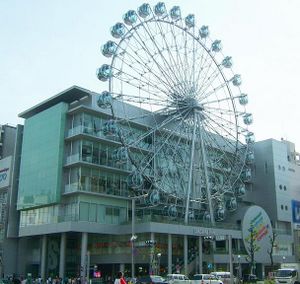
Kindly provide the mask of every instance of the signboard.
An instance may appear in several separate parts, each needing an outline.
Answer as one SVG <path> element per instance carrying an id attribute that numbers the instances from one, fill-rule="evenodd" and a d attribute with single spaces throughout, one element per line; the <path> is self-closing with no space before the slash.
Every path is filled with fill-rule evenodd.
<path id="1" fill-rule="evenodd" d="M 294 200 L 290 201 L 292 202 L 292 211 L 293 223 L 300 224 L 300 201 Z"/>
<path id="2" fill-rule="evenodd" d="M 255 261 L 260 262 L 265 262 L 269 261 L 269 257 L 268 252 L 271 247 L 270 237 L 272 237 L 272 228 L 270 220 L 267 214 L 264 209 L 258 206 L 251 206 L 246 212 L 243 219 L 242 225 L 243 243 L 249 255 L 252 247 L 255 251 L 254 255 Z"/>
<path id="3" fill-rule="evenodd" d="M 0 160 L 0 188 L 7 187 L 10 185 L 10 181 L 11 167 L 12 157 L 10 156 Z"/>

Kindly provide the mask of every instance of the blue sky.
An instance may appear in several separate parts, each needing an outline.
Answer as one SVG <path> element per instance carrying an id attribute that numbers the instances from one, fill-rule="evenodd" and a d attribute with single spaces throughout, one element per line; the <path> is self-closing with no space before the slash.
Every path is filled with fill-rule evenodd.
<path id="1" fill-rule="evenodd" d="M 73 85 L 78 85 L 96 92 L 106 89 L 106 84 L 98 81 L 95 75 L 96 68 L 108 61 L 101 55 L 100 46 L 112 38 L 109 31 L 111 26 L 122 19 L 122 15 L 129 9 L 135 9 L 145 1 L 133 0 L 106 1 L 98 0 L 53 0 L 43 1 L 1 0 L 0 8 L 0 124 L 15 124 L 24 122 L 17 114 Z M 180 5 L 183 16 L 194 12 L 198 26 L 209 25 L 212 39 L 221 39 L 223 43 L 223 53 L 233 56 L 234 62 L 233 71 L 241 74 L 243 79 L 242 91 L 249 94 L 249 103 L 247 110 L 253 113 L 254 122 L 251 128 L 256 136 L 256 140 L 271 138 L 279 139 L 282 137 L 296 143 L 296 148 L 300 149 L 299 125 L 300 121 L 299 101 L 300 61 L 300 1 L 296 0 L 178 0 L 179 1 L 165 1 L 168 10 L 174 5 Z M 147 1 L 153 6 L 158 1 Z"/>

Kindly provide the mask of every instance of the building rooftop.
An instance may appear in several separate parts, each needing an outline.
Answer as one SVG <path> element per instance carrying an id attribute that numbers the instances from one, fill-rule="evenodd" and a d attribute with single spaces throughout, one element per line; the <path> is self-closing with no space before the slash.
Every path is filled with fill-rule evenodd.
<path id="1" fill-rule="evenodd" d="M 72 102 L 77 101 L 85 97 L 90 95 L 92 92 L 86 89 L 77 86 L 73 86 L 69 88 L 46 100 L 38 104 L 19 114 L 19 117 L 26 119 L 51 107 L 61 102 L 71 103 Z"/>

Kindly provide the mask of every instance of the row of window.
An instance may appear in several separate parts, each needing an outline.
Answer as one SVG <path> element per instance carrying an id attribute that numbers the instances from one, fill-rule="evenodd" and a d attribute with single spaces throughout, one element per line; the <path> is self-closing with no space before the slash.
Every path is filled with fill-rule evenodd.
<path id="1" fill-rule="evenodd" d="M 104 138 L 115 141 L 119 141 L 120 140 L 119 136 L 120 132 L 127 143 L 135 143 L 135 147 L 140 147 L 144 149 L 151 149 L 153 140 L 151 135 L 146 136 L 142 139 L 136 139 L 141 136 L 145 131 L 141 129 L 131 126 L 124 124 L 117 124 L 111 119 L 98 116 L 91 115 L 86 113 L 77 113 L 72 116 L 69 122 L 70 123 L 69 127 L 68 136 L 77 135 L 75 134 L 84 133 L 95 136 Z"/>
<path id="2" fill-rule="evenodd" d="M 278 169 L 284 171 L 285 171 L 285 166 L 278 165 Z"/>
<path id="3" fill-rule="evenodd" d="M 286 191 L 287 189 L 288 188 L 284 185 L 281 185 L 280 183 L 279 188 L 281 190 L 282 190 Z"/>
<path id="4" fill-rule="evenodd" d="M 24 227 L 34 225 L 52 224 L 57 223 L 69 221 L 82 221 L 95 222 L 103 224 L 120 224 L 126 221 L 127 216 L 126 212 L 126 208 L 107 206 L 100 204 L 91 203 L 85 202 L 80 202 L 79 205 L 76 203 L 68 204 L 63 206 L 57 205 L 39 208 L 31 209 L 32 210 L 21 211 L 20 222 L 20 227 Z"/>
<path id="5" fill-rule="evenodd" d="M 102 169 L 94 169 L 86 167 L 76 167 L 68 169 L 65 173 L 65 192 L 84 191 L 108 194 L 120 196 L 128 196 L 128 180 L 127 176 L 122 174 L 103 171 Z"/>
<path id="6" fill-rule="evenodd" d="M 289 211 L 288 210 L 288 206 L 287 205 L 283 206 L 285 205 L 281 205 L 281 210 Z"/>
<path id="7" fill-rule="evenodd" d="M 99 142 L 84 140 L 77 140 L 75 141 L 70 141 L 67 145 L 66 149 L 67 153 L 67 164 L 76 162 L 81 161 L 98 165 L 106 166 L 115 168 L 131 172 L 134 168 L 130 160 L 130 157 L 134 162 L 139 162 L 140 165 L 144 165 L 145 169 L 144 173 L 150 174 L 152 166 L 152 163 L 148 161 L 152 161 L 151 156 L 140 152 L 131 152 L 129 158 L 128 154 L 125 149 L 120 146 L 115 146 L 109 145 Z"/>
<path id="8" fill-rule="evenodd" d="M 126 213 L 126 208 L 112 207 L 106 207 L 102 205 L 92 203 L 84 202 L 80 202 L 79 207 L 79 221 L 83 221 L 94 222 L 105 224 L 120 224 L 126 221 L 127 216 Z"/>

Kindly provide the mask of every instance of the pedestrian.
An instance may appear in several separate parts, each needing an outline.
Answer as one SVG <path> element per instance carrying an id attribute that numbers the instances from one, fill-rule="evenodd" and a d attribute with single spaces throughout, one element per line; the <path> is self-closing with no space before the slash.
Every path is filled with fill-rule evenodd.
<path id="1" fill-rule="evenodd" d="M 117 276 L 114 282 L 114 284 L 127 284 L 125 278 L 124 280 L 123 274 L 122 272 L 118 272 Z"/>

